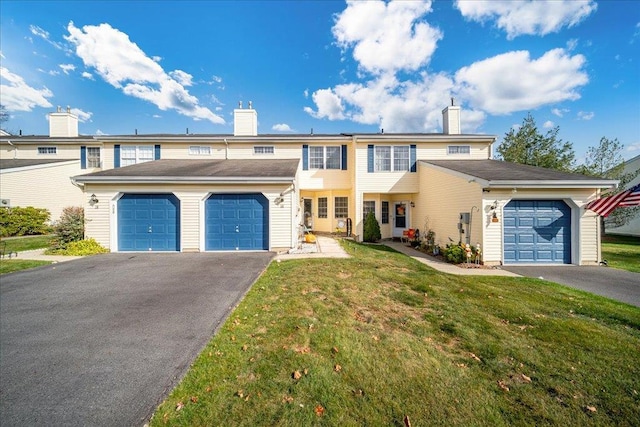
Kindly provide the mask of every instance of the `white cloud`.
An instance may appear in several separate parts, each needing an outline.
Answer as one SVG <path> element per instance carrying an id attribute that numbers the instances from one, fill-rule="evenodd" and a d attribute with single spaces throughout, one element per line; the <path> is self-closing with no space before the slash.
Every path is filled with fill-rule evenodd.
<path id="1" fill-rule="evenodd" d="M 353 48 L 353 56 L 363 70 L 373 73 L 379 73 L 391 70 L 416 70 L 428 63 L 436 48 L 436 44 L 443 36 L 441 31 L 420 20 L 423 16 L 431 11 L 431 0 L 421 1 L 392 1 L 388 3 L 381 1 L 360 1 L 348 2 L 345 10 L 337 15 L 335 24 L 332 30 L 337 45 L 344 50 Z"/>
<path id="2" fill-rule="evenodd" d="M 308 88 L 303 91 L 303 95 L 305 99 L 308 99 L 309 95 L 309 90 Z"/>
<path id="3" fill-rule="evenodd" d="M 75 71 L 76 68 L 75 65 L 71 64 L 59 64 L 59 66 L 62 70 L 64 73 L 68 75 L 70 71 Z"/>
<path id="4" fill-rule="evenodd" d="M 287 124 L 283 123 L 279 124 L 276 124 L 272 126 L 272 130 L 280 132 L 294 132 L 294 130 L 290 128 L 291 127 Z"/>
<path id="5" fill-rule="evenodd" d="M 51 70 L 47 72 L 46 73 L 52 76 L 56 76 L 60 75 L 60 71 L 56 70 Z M 39 69 L 39 71 L 44 72 L 44 70 Z"/>
<path id="6" fill-rule="evenodd" d="M 640 151 L 640 141 L 635 143 L 634 143 L 627 146 L 626 151 L 631 152 Z"/>
<path id="7" fill-rule="evenodd" d="M 30 25 L 30 32 L 34 35 L 41 38 L 56 48 L 61 50 L 65 50 L 62 44 L 51 40 L 49 32 L 48 32 L 40 27 L 35 25 Z"/>
<path id="8" fill-rule="evenodd" d="M 578 119 L 581 120 L 586 120 L 584 121 L 591 120 L 595 115 L 595 113 L 593 112 L 589 112 L 579 111 L 577 114 Z"/>
<path id="9" fill-rule="evenodd" d="M 304 107 L 304 111 L 316 118 L 327 118 L 330 120 L 339 120 L 344 118 L 343 109 L 340 97 L 335 94 L 331 89 L 320 89 L 312 94 L 312 98 L 317 107 L 317 111 L 315 111 L 309 107 Z"/>
<path id="10" fill-rule="evenodd" d="M 553 121 L 547 120 L 549 121 L 545 121 L 543 125 L 543 128 L 548 129 L 553 128 L 555 125 Z"/>
<path id="11" fill-rule="evenodd" d="M 169 75 L 175 79 L 179 83 L 184 86 L 191 86 L 193 85 L 192 80 L 192 75 L 180 70 L 176 70 L 168 73 Z"/>
<path id="12" fill-rule="evenodd" d="M 77 116 L 79 121 L 84 123 L 87 122 L 91 122 L 91 118 L 93 114 L 94 113 L 88 112 L 84 112 L 84 111 L 77 108 L 71 108 L 71 113 Z"/>
<path id="13" fill-rule="evenodd" d="M 2 104 L 6 107 L 8 111 L 31 111 L 36 107 L 51 107 L 52 105 L 47 98 L 53 97 L 53 93 L 47 88 L 37 89 L 30 86 L 26 83 L 22 77 L 11 72 L 6 67 L 0 67 L 0 93 L 2 93 Z"/>
<path id="14" fill-rule="evenodd" d="M 153 117 L 151 118 L 161 118 L 162 116 L 157 114 L 155 114 L 151 116 Z"/>
<path id="15" fill-rule="evenodd" d="M 565 108 L 565 109 L 552 108 L 551 113 L 561 118 L 565 115 L 564 114 L 569 112 L 570 110 Z"/>
<path id="16" fill-rule="evenodd" d="M 71 21 L 67 28 L 69 35 L 64 38 L 74 45 L 76 55 L 82 59 L 85 66 L 93 68 L 99 76 L 114 87 L 122 90 L 125 94 L 151 102 L 163 111 L 171 109 L 196 120 L 208 120 L 213 123 L 224 124 L 224 119 L 207 108 L 200 105 L 198 99 L 187 91 L 183 84 L 188 74 L 178 70 L 168 73 L 152 58 L 146 55 L 138 46 L 129 39 L 128 35 L 106 24 L 95 26 L 85 26 L 79 29 Z"/>
<path id="17" fill-rule="evenodd" d="M 460 91 L 472 106 L 493 114 L 507 114 L 511 112 L 537 108 L 546 104 L 578 99 L 580 96 L 577 89 L 588 82 L 588 76 L 582 68 L 586 59 L 581 55 L 569 56 L 564 49 L 552 49 L 536 60 L 531 60 L 528 51 L 515 51 L 495 56 L 462 68 L 455 75 L 456 83 L 461 86 Z"/>
<path id="18" fill-rule="evenodd" d="M 82 77 L 90 80 L 94 80 L 94 78 L 92 74 L 88 72 L 84 71 L 86 72 L 82 72 Z"/>
<path id="19" fill-rule="evenodd" d="M 479 22 L 495 21 L 496 26 L 507 33 L 507 38 L 512 39 L 521 35 L 544 35 L 557 32 L 566 27 L 570 28 L 578 24 L 597 9 L 597 5 L 594 0 L 536 0 L 514 1 L 478 0 L 457 0 L 455 6 L 467 20 Z"/>
<path id="20" fill-rule="evenodd" d="M 95 133 L 95 135 L 101 136 L 106 135 L 108 135 L 99 129 L 97 129 Z"/>

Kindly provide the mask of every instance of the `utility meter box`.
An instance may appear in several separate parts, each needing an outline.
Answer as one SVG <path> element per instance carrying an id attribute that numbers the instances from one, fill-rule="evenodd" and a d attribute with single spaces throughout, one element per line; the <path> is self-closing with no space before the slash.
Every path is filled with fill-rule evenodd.
<path id="1" fill-rule="evenodd" d="M 465 224 L 469 224 L 470 220 L 470 213 L 466 212 L 462 212 L 464 213 L 460 213 L 460 223 Z"/>

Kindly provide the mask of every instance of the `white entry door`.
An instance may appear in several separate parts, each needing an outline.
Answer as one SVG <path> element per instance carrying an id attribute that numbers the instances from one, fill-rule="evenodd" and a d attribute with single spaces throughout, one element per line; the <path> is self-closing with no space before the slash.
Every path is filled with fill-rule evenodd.
<path id="1" fill-rule="evenodd" d="M 409 228 L 410 221 L 409 220 L 409 214 L 408 203 L 403 201 L 404 202 L 394 202 L 394 209 L 393 213 L 394 217 L 393 222 L 393 237 L 402 237 L 403 231 Z"/>

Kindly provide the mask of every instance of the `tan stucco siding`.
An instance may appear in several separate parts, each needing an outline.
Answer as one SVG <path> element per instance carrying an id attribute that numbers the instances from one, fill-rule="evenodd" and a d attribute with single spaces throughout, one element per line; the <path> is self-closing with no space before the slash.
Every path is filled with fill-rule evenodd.
<path id="1" fill-rule="evenodd" d="M 87 224 L 86 231 L 87 237 L 93 237 L 104 246 L 109 248 L 113 251 L 117 251 L 117 213 L 118 205 L 117 200 L 125 193 L 173 193 L 180 201 L 180 246 L 182 251 L 204 251 L 204 215 L 205 201 L 211 194 L 222 193 L 261 193 L 268 199 L 269 219 L 269 242 L 271 250 L 287 249 L 292 247 L 295 242 L 293 235 L 292 201 L 296 197 L 294 192 L 284 195 L 282 203 L 276 205 L 275 201 L 287 187 L 286 185 L 262 185 L 258 191 L 254 187 L 227 185 L 221 186 L 193 185 L 159 185 L 137 184 L 105 185 L 87 184 L 85 194 L 96 194 L 99 200 L 98 204 L 92 207 L 88 203 L 88 196 L 85 205 Z"/>
<path id="2" fill-rule="evenodd" d="M 0 171 L 0 198 L 10 200 L 10 205 L 23 207 L 30 206 L 48 209 L 51 215 L 51 220 L 55 221 L 59 218 L 64 208 L 70 206 L 82 206 L 83 202 L 82 190 L 72 184 L 70 177 L 86 172 L 80 168 L 79 161 L 54 163 L 25 168 L 4 170 Z"/>

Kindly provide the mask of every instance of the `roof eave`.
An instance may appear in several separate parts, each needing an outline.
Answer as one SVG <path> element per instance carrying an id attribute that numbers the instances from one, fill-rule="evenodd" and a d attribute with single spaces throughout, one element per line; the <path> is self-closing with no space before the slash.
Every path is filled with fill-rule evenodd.
<path id="1" fill-rule="evenodd" d="M 72 180 L 81 183 L 89 183 L 110 184 L 114 183 L 123 184 L 129 183 L 134 184 L 148 183 L 153 184 L 201 184 L 205 183 L 226 184 L 252 184 L 256 183 L 263 184 L 274 184 L 289 183 L 295 180 L 295 177 L 170 177 L 140 176 L 136 177 L 118 176 L 81 176 L 72 177 Z"/>
<path id="2" fill-rule="evenodd" d="M 490 180 L 486 182 L 485 187 L 498 189 L 503 188 L 568 188 L 614 188 L 618 186 L 619 182 L 614 180 L 537 180 L 533 181 L 509 180 Z"/>

